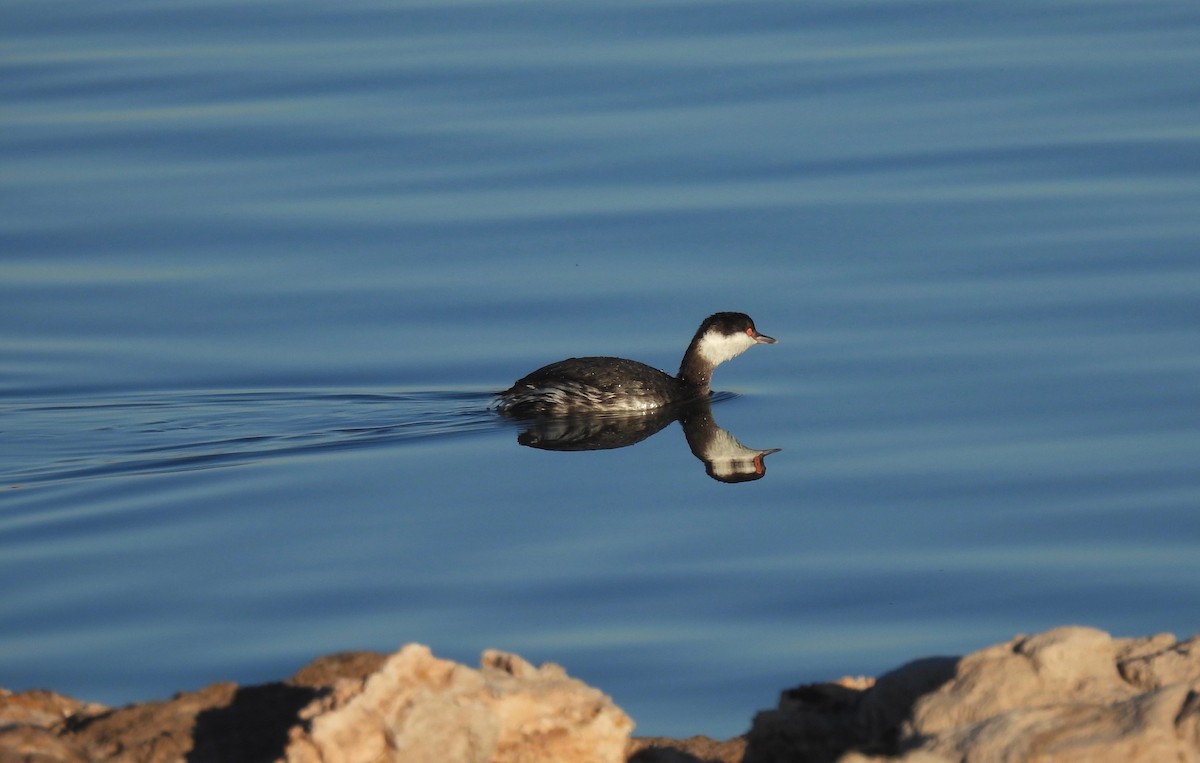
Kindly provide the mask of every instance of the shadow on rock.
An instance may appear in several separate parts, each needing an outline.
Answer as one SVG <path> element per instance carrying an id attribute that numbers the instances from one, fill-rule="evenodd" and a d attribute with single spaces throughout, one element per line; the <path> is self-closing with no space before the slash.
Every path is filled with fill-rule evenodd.
<path id="1" fill-rule="evenodd" d="M 806 685 L 782 692 L 778 708 L 758 713 L 747 736 L 744 763 L 772 763 L 783 760 L 803 760 L 807 763 L 825 763 L 838 760 L 843 754 L 853 751 L 871 755 L 897 755 L 900 744 L 901 727 L 920 698 L 936 691 L 954 677 L 959 658 L 935 657 L 911 662 L 883 676 L 869 688 L 861 689 L 841 683 L 822 683 Z"/>
<path id="2" fill-rule="evenodd" d="M 184 759 L 189 763 L 223 763 L 227 761 L 268 762 L 282 758 L 288 739 L 289 729 L 297 724 L 298 712 L 322 692 L 314 688 L 275 683 L 237 689 L 228 704 L 203 710 L 195 717 L 194 746 Z"/>

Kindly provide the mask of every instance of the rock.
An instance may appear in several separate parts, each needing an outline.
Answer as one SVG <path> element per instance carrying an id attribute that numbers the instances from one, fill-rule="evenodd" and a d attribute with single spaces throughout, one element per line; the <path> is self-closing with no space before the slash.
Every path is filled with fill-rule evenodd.
<path id="1" fill-rule="evenodd" d="M 747 738 L 746 763 L 790 760 L 835 761 L 899 760 L 908 763 L 940 761 L 1037 761 L 1045 763 L 1200 761 L 1200 638 L 1180 643 L 1168 634 L 1136 639 L 1114 639 L 1100 630 L 1078 627 L 1064 627 L 990 647 L 963 658 L 934 658 L 911 663 L 880 678 L 874 687 L 861 691 L 828 685 L 807 686 L 784 693 L 778 709 L 759 714 Z"/>
<path id="2" fill-rule="evenodd" d="M 105 706 L 92 703 L 86 703 L 48 691 L 38 690 L 15 693 L 0 688 L 0 728 L 18 725 L 23 725 L 47 728 L 58 725 L 68 719 L 96 715 L 107 710 Z"/>
<path id="3" fill-rule="evenodd" d="M 81 702 L 52 692 L 37 690 L 15 693 L 0 689 L 0 763 L 88 763 L 90 757 L 84 748 L 62 735 L 67 724 L 106 712 L 107 708 L 101 705 Z"/>
<path id="4" fill-rule="evenodd" d="M 1200 636 L 1181 643 L 1168 634 L 1119 640 L 1091 628 L 1066 627 L 992 646 L 965 657 L 936 657 L 913 661 L 875 680 L 856 678 L 799 687 L 782 693 L 778 708 L 758 714 L 747 735 L 722 742 L 706 738 L 629 740 L 632 723 L 604 694 L 569 677 L 558 665 L 533 666 L 513 654 L 485 651 L 479 671 L 434 657 L 426 647 L 411 644 L 391 656 L 365 652 L 337 654 L 315 660 L 286 682 L 247 687 L 223 683 L 163 700 L 113 710 L 43 691 L 0 692 L 0 763 L 330 763 L 434 761 L 441 763 L 586 763 L 605 761 L 637 763 L 772 763 L 779 761 L 862 763 L 1024 762 L 1079 763 L 1096 761 L 1200 763 Z"/>
<path id="5" fill-rule="evenodd" d="M 341 652 L 318 657 L 303 667 L 287 681 L 288 684 L 313 688 L 330 687 L 339 679 L 364 679 L 381 668 L 388 656 L 382 653 L 363 651 Z"/>
<path id="6" fill-rule="evenodd" d="M 1087 628 L 1059 628 L 1028 638 L 1020 638 L 963 658 L 952 681 L 917 702 L 902 734 L 911 739 L 929 739 L 918 748 L 953 759 L 971 757 L 983 760 L 1095 761 L 1200 761 L 1200 747 L 1194 734 L 1198 717 L 1195 706 L 1188 708 L 1189 696 L 1200 690 L 1196 677 L 1200 654 L 1191 647 L 1172 644 L 1167 648 L 1162 638 L 1114 640 L 1104 632 Z M 1136 683 L 1126 679 L 1121 670 L 1122 662 L 1129 662 L 1125 675 L 1137 676 Z"/>
<path id="7" fill-rule="evenodd" d="M 288 763 L 372 763 L 379 761 L 437 761 L 444 763 L 614 762 L 624 760 L 624 750 L 634 724 L 605 695 L 566 675 L 560 667 L 550 664 L 536 668 L 515 655 L 492 651 L 484 652 L 480 671 L 433 657 L 427 647 L 411 644 L 389 658 L 378 671 L 362 682 L 340 681 L 332 693 L 313 702 L 301 715 L 309 719 L 307 726 L 293 729 L 284 755 Z"/>
<path id="8" fill-rule="evenodd" d="M 12 727 L 0 727 L 0 763 L 90 763 L 91 759 L 84 749 L 62 738 L 52 730 L 31 726 L 14 726 Z"/>
<path id="9" fill-rule="evenodd" d="M 180 693 L 170 700 L 144 703 L 112 711 L 68 726 L 69 738 L 86 749 L 95 760 L 117 763 L 167 763 L 186 760 L 190 763 L 219 763 L 225 761 L 269 761 L 279 756 L 291 726 L 297 723 L 297 713 L 318 694 L 313 689 L 277 683 L 240 688 L 232 683 L 218 683 L 195 692 Z"/>
<path id="10" fill-rule="evenodd" d="M 216 684 L 163 701 L 148 702 L 114 710 L 85 704 L 48 692 L 0 693 L 0 763 L 259 763 L 278 760 L 332 763 L 359 761 L 477 761 L 481 763 L 622 762 L 633 724 L 604 694 L 569 676 L 552 663 L 536 668 L 515 655 L 486 651 L 479 671 L 433 657 L 426 647 L 411 645 L 391 656 L 362 652 L 320 657 L 286 682 L 239 688 L 231 683 Z"/>
<path id="11" fill-rule="evenodd" d="M 893 750 L 898 726 L 906 717 L 917 698 L 935 689 L 952 675 L 955 658 L 927 658 L 910 663 L 881 677 L 869 688 L 859 689 L 845 682 L 805 685 L 782 693 L 778 708 L 757 714 L 747 737 L 746 763 L 771 763 L 796 759 L 816 762 L 837 760 L 844 751 L 855 749 L 873 752 Z"/>
<path id="12" fill-rule="evenodd" d="M 720 741 L 704 736 L 695 736 L 680 740 L 660 737 L 631 739 L 626 751 L 628 763 L 742 763 L 746 745 L 743 736 L 724 741 Z"/>

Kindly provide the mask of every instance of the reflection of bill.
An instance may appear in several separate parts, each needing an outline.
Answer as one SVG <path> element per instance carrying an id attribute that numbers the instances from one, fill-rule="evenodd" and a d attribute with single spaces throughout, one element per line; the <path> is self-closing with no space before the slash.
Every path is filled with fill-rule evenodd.
<path id="1" fill-rule="evenodd" d="M 669 406 L 640 414 L 542 417 L 526 420 L 517 440 L 522 446 L 555 451 L 581 451 L 619 448 L 633 445 L 655 434 L 674 421 L 680 422 L 691 452 L 705 464 L 707 474 L 714 479 L 729 483 L 757 480 L 765 475 L 764 457 L 780 449 L 752 449 L 743 445 L 731 434 L 717 425 L 713 419 L 711 401 L 704 399 L 677 406 Z"/>
<path id="2" fill-rule="evenodd" d="M 711 478 L 724 482 L 732 483 L 756 480 L 766 475 L 764 457 L 781 449 L 776 448 L 761 450 L 746 447 L 729 432 L 716 424 L 712 416 L 711 404 L 706 400 L 689 407 L 688 412 L 680 418 L 684 433 L 693 455 L 705 463 L 706 471 Z"/>

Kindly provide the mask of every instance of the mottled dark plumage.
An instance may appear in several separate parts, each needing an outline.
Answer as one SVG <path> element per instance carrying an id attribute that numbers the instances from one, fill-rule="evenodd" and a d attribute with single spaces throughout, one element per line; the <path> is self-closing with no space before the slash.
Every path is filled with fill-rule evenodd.
<path id="1" fill-rule="evenodd" d="M 498 409 L 505 413 L 518 416 L 532 415 L 648 411 L 670 404 L 709 396 L 713 368 L 757 343 L 775 343 L 774 339 L 758 333 L 751 319 L 743 313 L 724 312 L 712 315 L 702 323 L 685 352 L 678 376 L 673 376 L 638 361 L 609 357 L 571 358 L 547 365 L 523 377 L 498 395 Z"/>

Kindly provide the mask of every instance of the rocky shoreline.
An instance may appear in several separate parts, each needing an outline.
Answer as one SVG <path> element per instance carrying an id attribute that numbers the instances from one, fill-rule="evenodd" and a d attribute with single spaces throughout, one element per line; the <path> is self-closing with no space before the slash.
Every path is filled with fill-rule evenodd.
<path id="1" fill-rule="evenodd" d="M 805 685 L 782 692 L 777 708 L 757 713 L 744 736 L 722 741 L 699 737 L 683 740 L 631 737 L 635 725 L 608 697 L 549 663 L 536 668 L 513 654 L 485 651 L 479 670 L 435 657 L 427 647 L 411 644 L 390 655 L 359 652 L 320 657 L 283 682 L 245 687 L 223 682 L 172 698 L 114 709 L 44 691 L 0 692 L 0 763 L 210 763 L 360 763 L 427 761 L 439 763 L 657 763 L 813 761 L 935 763 L 953 761 L 1131 762 L 1200 761 L 1200 636 L 1182 642 L 1167 634 L 1121 639 L 1087 627 L 1063 627 L 989 647 L 964 657 L 920 658 L 878 678 Z"/>

